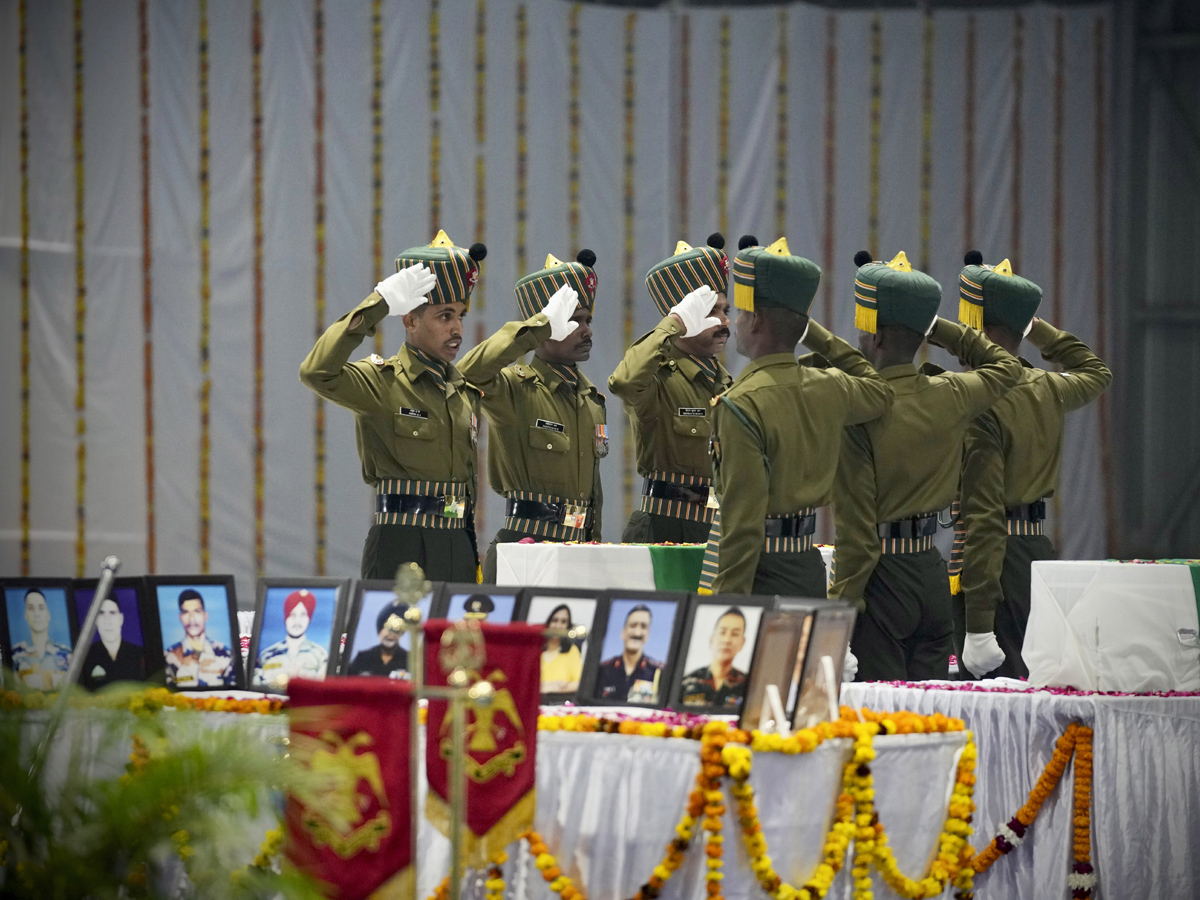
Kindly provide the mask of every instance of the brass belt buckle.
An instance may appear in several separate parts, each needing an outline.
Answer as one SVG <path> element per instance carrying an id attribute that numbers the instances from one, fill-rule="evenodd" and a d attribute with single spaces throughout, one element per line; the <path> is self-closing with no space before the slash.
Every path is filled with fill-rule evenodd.
<path id="1" fill-rule="evenodd" d="M 714 487 L 710 486 L 709 488 L 706 506 L 707 509 L 715 510 L 719 510 L 719 502 Z"/>
<path id="2" fill-rule="evenodd" d="M 563 505 L 564 514 L 562 524 L 566 527 L 574 529 L 582 529 L 586 526 L 587 507 L 569 503 Z"/>
<path id="3" fill-rule="evenodd" d="M 444 500 L 443 516 L 447 518 L 452 518 L 457 519 L 465 517 L 465 501 L 448 495 Z"/>

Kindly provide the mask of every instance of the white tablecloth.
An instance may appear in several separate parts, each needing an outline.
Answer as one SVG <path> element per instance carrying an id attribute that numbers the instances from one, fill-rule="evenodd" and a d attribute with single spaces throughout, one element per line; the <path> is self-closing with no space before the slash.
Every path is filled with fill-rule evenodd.
<path id="1" fill-rule="evenodd" d="M 1101 561 L 1046 561 L 1032 563 L 1031 610 L 1022 655 L 1030 671 L 1029 683 L 1044 686 L 1068 686 L 1083 690 L 1139 692 L 1200 690 L 1200 624 L 1190 567 L 1176 564 L 1142 564 Z"/>
<path id="2" fill-rule="evenodd" d="M 497 583 L 506 585 L 547 586 L 568 588 L 655 590 L 653 565 L 650 552 L 645 545 L 629 544 L 568 544 L 543 542 L 539 543 L 506 543 L 497 545 Z M 819 546 L 828 573 L 831 566 L 833 547 Z"/>
<path id="3" fill-rule="evenodd" d="M 1100 879 L 1096 898 L 1196 898 L 1200 870 L 1200 697 L 1169 698 L 1091 695 L 1058 695 L 1045 691 L 1003 693 L 858 683 L 843 686 L 842 703 L 882 710 L 906 709 L 925 714 L 936 712 L 964 719 L 980 747 L 973 844 L 980 851 L 1025 802 L 1053 752 L 1054 744 L 1072 720 L 1094 728 L 1092 859 Z M 977 900 L 1008 898 L 1070 898 L 1066 883 L 1071 864 L 1073 767 L 1068 769 L 1021 845 L 975 882 Z"/>

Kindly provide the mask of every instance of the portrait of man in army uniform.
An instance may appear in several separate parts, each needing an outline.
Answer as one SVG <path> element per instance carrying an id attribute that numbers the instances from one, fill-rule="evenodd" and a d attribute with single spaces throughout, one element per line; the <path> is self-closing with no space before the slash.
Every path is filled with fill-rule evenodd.
<path id="1" fill-rule="evenodd" d="M 732 712 L 739 709 L 744 701 L 748 678 L 746 672 L 735 667 L 734 660 L 746 645 L 747 620 L 744 611 L 735 606 L 726 608 L 718 617 L 708 639 L 709 662 L 690 671 L 684 676 L 680 695 L 684 706 L 722 707 Z M 696 660 L 688 658 L 688 665 L 693 664 Z M 704 611 L 702 606 L 697 614 Z"/>
<path id="2" fill-rule="evenodd" d="M 291 678 L 300 677 L 322 679 L 326 676 L 329 654 L 327 648 L 306 636 L 317 610 L 317 595 L 306 589 L 290 591 L 282 605 L 285 636 L 262 649 L 258 654 L 253 677 L 253 686 L 281 689 L 285 688 Z"/>
<path id="3" fill-rule="evenodd" d="M 595 694 L 600 699 L 623 700 L 633 703 L 655 703 L 659 700 L 664 663 L 646 655 L 645 649 L 650 639 L 653 618 L 651 610 L 644 602 L 633 606 L 626 615 L 619 635 L 624 649 L 620 654 L 600 662 Z"/>
<path id="4" fill-rule="evenodd" d="M 53 616 L 45 591 L 34 587 L 25 592 L 23 600 L 24 621 L 28 629 L 28 639 L 14 643 L 12 650 L 12 669 L 25 686 L 37 690 L 47 691 L 60 687 L 70 664 L 70 647 L 63 643 L 52 639 L 51 634 Z M 62 606 L 61 615 L 64 622 L 66 616 L 65 599 L 59 596 Z M 13 615 L 10 611 L 10 632 L 15 634 Z"/>
<path id="5" fill-rule="evenodd" d="M 236 683 L 233 655 L 229 647 L 213 640 L 206 634 L 209 615 L 202 593 L 193 588 L 184 588 L 178 596 L 179 619 L 184 633 L 183 639 L 169 646 L 164 652 L 166 681 L 168 686 L 183 689 L 211 687 L 233 687 Z"/>

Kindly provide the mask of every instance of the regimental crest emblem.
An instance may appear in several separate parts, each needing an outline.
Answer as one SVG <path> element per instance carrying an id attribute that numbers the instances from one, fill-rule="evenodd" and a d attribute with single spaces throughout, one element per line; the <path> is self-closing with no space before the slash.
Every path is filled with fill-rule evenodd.
<path id="1" fill-rule="evenodd" d="M 341 859 L 350 859 L 365 850 L 375 853 L 394 826 L 378 757 L 369 748 L 375 743 L 369 733 L 360 731 L 345 739 L 335 731 L 324 731 L 317 737 L 292 734 L 292 753 L 309 771 L 310 776 L 292 790 L 302 807 L 302 823 L 316 848 L 328 846 Z"/>
<path id="2" fill-rule="evenodd" d="M 465 769 L 468 779 L 483 785 L 500 775 L 512 777 L 518 766 L 528 759 L 528 748 L 524 740 L 525 730 L 511 692 L 501 685 L 508 681 L 503 671 L 497 668 L 486 677 L 496 689 L 491 703 L 486 706 L 472 706 L 468 709 L 466 730 L 467 746 Z M 440 731 L 439 754 L 448 762 L 452 756 L 451 718 L 447 717 L 443 719 Z M 483 680 L 476 671 L 468 673 L 472 684 Z"/>
<path id="3" fill-rule="evenodd" d="M 472 267 L 468 270 L 467 279 L 470 287 L 474 289 L 479 277 L 479 272 L 478 268 Z"/>

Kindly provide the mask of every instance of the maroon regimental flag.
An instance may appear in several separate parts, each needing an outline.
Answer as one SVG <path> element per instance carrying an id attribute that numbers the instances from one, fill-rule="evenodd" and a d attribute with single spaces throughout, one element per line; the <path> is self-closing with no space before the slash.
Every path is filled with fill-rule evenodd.
<path id="1" fill-rule="evenodd" d="M 406 683 L 384 678 L 360 677 L 319 680 L 296 679 L 289 683 L 290 755 L 309 770 L 286 800 L 287 856 L 296 867 L 329 885 L 329 896 L 338 900 L 360 900 L 367 897 L 412 898 L 414 886 L 412 861 L 410 767 L 410 723 L 414 705 L 411 689 Z"/>
<path id="2" fill-rule="evenodd" d="M 467 864 L 483 868 L 491 855 L 516 840 L 522 831 L 532 826 L 535 808 L 536 741 L 540 694 L 540 656 L 544 640 L 541 625 L 495 625 L 482 623 L 482 657 L 477 647 L 467 674 L 471 684 L 486 678 L 495 687 L 494 701 L 487 707 L 468 707 L 466 718 L 467 813 L 462 838 Z M 429 782 L 426 809 L 429 820 L 449 837 L 450 830 L 449 782 L 452 736 L 447 700 L 430 700 L 426 731 L 426 764 Z M 433 621 L 426 624 L 425 678 L 430 686 L 446 686 L 448 673 L 443 663 L 453 666 L 472 657 L 461 643 L 442 648 L 443 632 L 455 630 L 455 623 Z"/>

